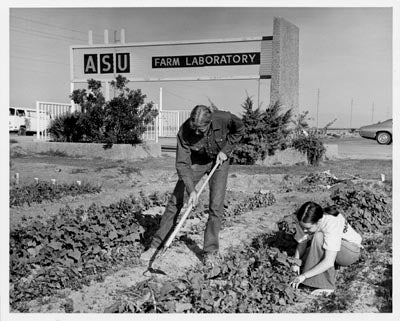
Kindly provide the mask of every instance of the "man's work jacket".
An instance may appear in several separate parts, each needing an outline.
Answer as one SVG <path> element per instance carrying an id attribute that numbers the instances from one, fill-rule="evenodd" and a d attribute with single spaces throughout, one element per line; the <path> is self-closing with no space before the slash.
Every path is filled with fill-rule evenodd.
<path id="1" fill-rule="evenodd" d="M 241 139 L 244 134 L 245 129 L 242 121 L 236 116 L 229 112 L 223 111 L 214 111 L 211 115 L 211 123 L 208 131 L 202 137 L 195 135 L 194 131 L 190 128 L 190 118 L 183 123 L 179 130 L 177 137 L 176 167 L 179 178 L 182 179 L 189 194 L 194 190 L 194 185 L 191 164 L 207 164 L 215 160 L 217 154 L 221 151 L 229 157 L 234 147 Z"/>

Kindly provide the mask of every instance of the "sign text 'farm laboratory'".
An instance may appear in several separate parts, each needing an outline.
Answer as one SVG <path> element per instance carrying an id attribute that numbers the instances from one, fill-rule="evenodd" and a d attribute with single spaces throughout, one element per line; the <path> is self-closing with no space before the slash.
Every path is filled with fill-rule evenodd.
<path id="1" fill-rule="evenodd" d="M 194 67 L 219 66 L 247 65 L 255 65 L 260 64 L 260 52 L 254 52 L 252 53 L 240 53 L 218 54 L 193 55 L 185 56 L 168 56 L 152 57 L 152 68 L 171 68 Z"/>

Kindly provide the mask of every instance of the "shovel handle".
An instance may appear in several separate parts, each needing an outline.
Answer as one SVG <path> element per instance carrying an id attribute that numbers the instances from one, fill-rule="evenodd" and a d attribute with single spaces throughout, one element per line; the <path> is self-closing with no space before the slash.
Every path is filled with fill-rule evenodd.
<path id="1" fill-rule="evenodd" d="M 177 234 L 179 230 L 182 226 L 187 217 L 190 213 L 193 207 L 192 205 L 189 205 L 180 220 L 176 227 L 169 237 L 165 243 L 163 251 L 164 254 L 166 250 L 170 245 Z M 208 182 L 214 173 L 217 168 L 220 164 L 221 163 L 217 162 L 216 163 L 204 182 L 199 190 L 197 194 L 197 197 L 199 197 Z"/>

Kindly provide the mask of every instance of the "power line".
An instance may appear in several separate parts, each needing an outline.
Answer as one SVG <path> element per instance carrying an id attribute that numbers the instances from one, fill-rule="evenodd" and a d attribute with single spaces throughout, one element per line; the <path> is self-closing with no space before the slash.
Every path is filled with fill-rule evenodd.
<path id="1" fill-rule="evenodd" d="M 42 56 L 46 56 L 50 57 L 55 58 L 59 57 L 59 54 L 47 54 L 48 50 L 49 49 L 45 48 L 42 49 L 47 51 L 44 54 L 42 50 L 41 52 L 41 48 L 34 48 L 32 47 L 19 45 L 15 44 L 11 44 L 10 48 L 11 47 L 21 48 L 24 49 L 29 49 L 24 51 L 24 54 L 31 53 L 29 54 L 34 54 Z M 70 53 L 68 52 L 67 52 L 68 54 Z"/>
<path id="2" fill-rule="evenodd" d="M 14 27 L 9 29 L 20 33 L 28 34 L 41 37 L 52 39 L 65 41 L 66 40 L 76 40 L 84 42 L 86 42 L 86 40 L 81 39 L 73 37 L 63 36 L 55 34 L 49 33 L 44 32 L 35 30 L 23 29 L 24 28 L 19 29 Z M 38 33 L 33 33 L 36 32 Z"/>
<path id="3" fill-rule="evenodd" d="M 179 95 L 173 93 L 167 90 L 163 89 L 164 91 L 172 95 L 182 99 L 185 100 L 195 103 L 198 103 L 188 98 L 183 97 Z"/>
<path id="4" fill-rule="evenodd" d="M 38 73 L 51 75 L 55 77 L 59 77 L 59 71 L 54 69 L 45 69 L 48 70 L 52 70 L 52 72 L 43 70 L 44 69 L 36 69 L 28 68 L 20 66 L 16 66 L 12 68 L 14 69 L 18 69 L 22 71 L 27 72 Z"/>
<path id="5" fill-rule="evenodd" d="M 53 63 L 63 65 L 69 66 L 69 64 L 62 63 L 59 61 L 52 61 L 35 58 L 29 57 L 24 57 L 12 55 L 9 57 L 19 59 L 23 59 L 39 61 L 47 63 Z"/>
<path id="6" fill-rule="evenodd" d="M 53 24 L 50 24 L 38 21 L 31 19 L 20 17 L 14 15 L 10 15 L 10 17 L 11 17 L 22 20 L 28 21 L 39 24 L 43 25 L 57 28 L 61 30 L 65 30 L 70 31 L 87 35 L 87 33 L 82 31 L 72 29 L 68 28 L 61 27 Z M 94 35 L 95 37 L 102 38 L 101 36 L 95 35 Z"/>
<path id="7" fill-rule="evenodd" d="M 169 83 L 169 85 L 176 86 L 176 87 L 181 86 L 194 89 L 198 89 L 196 88 L 198 87 L 189 85 L 183 83 L 182 81 L 181 83 L 177 84 Z"/>

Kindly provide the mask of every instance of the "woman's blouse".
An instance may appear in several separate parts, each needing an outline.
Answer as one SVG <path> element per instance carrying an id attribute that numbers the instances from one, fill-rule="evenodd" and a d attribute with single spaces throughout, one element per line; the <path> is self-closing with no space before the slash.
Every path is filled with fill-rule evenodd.
<path id="1" fill-rule="evenodd" d="M 352 228 L 343 215 L 339 213 L 337 216 L 326 214 L 319 220 L 318 225 L 316 232 L 322 232 L 324 237 L 323 248 L 326 250 L 336 251 L 340 251 L 342 239 L 355 244 L 361 246 L 362 237 Z M 296 218 L 296 229 L 295 240 L 299 243 L 305 242 L 313 238 L 313 234 L 309 234 L 305 233 Z"/>

